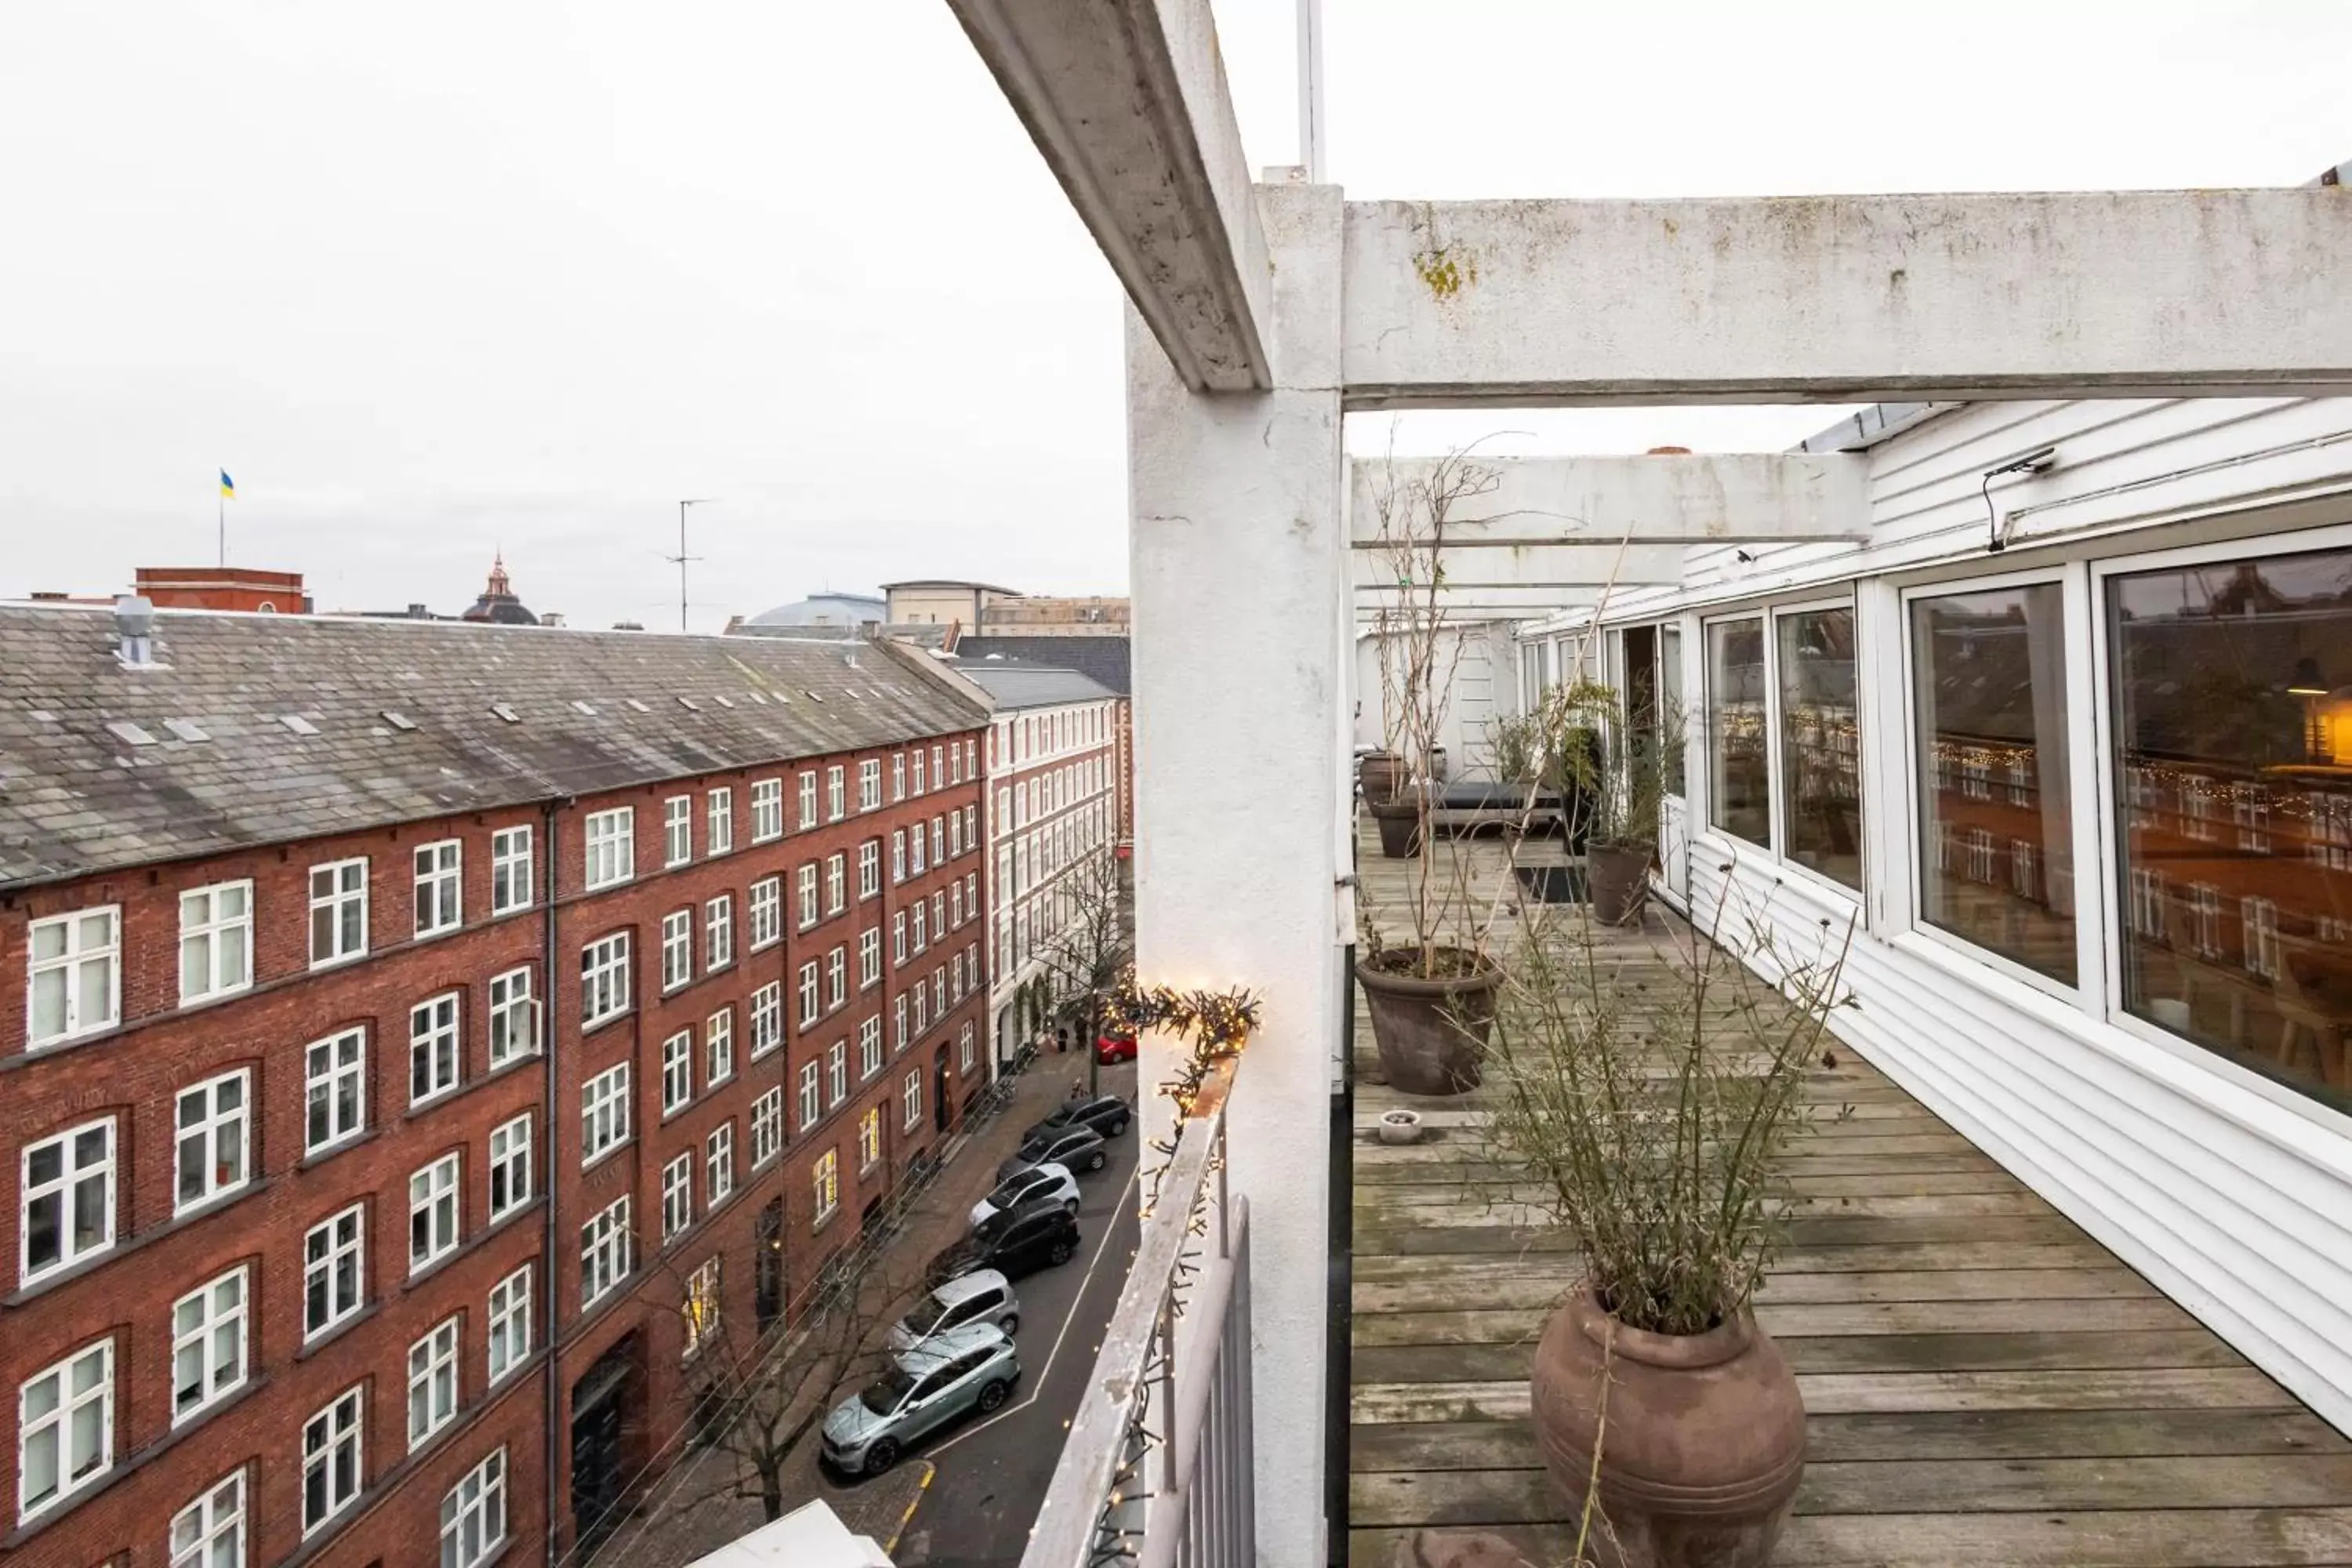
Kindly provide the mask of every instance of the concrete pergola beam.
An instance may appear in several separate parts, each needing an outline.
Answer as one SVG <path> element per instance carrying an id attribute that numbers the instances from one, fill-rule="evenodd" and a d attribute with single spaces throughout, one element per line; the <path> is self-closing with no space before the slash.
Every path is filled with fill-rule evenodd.
<path id="1" fill-rule="evenodd" d="M 1349 202 L 1346 209 L 1343 364 L 1349 408 L 1430 406 L 2283 395 L 2340 395 L 2352 385 L 2352 202 L 2341 189 L 2288 189 L 1605 201 Z"/>
<path id="2" fill-rule="evenodd" d="M 1656 548 L 1735 542 L 1781 542 L 1867 538 L 1870 527 L 1865 460 L 1858 456 L 1797 452 L 1585 458 L 1495 458 L 1476 460 L 1495 476 L 1492 489 L 1462 500 L 1448 518 L 1444 540 L 1450 572 L 1458 564 L 1467 577 L 1486 574 L 1461 552 L 1574 545 L 1592 560 L 1573 581 L 1602 581 L 1618 542 L 1629 542 L 1619 581 L 1679 581 L 1679 568 L 1664 572 Z M 1381 489 L 1426 479 L 1440 458 L 1400 458 L 1351 464 L 1351 542 L 1378 552 L 1381 525 L 1376 498 Z"/>
<path id="3" fill-rule="evenodd" d="M 1612 580 L 1621 586 L 1638 584 L 1681 584 L 1684 550 L 1680 545 L 1630 545 L 1620 552 L 1618 544 L 1515 538 L 1473 540 L 1444 551 L 1447 586 L 1551 586 L 1595 584 Z M 1390 562 L 1378 543 L 1358 542 L 1353 548 L 1355 582 L 1392 581 Z"/>
<path id="4" fill-rule="evenodd" d="M 1603 592 L 1597 586 L 1520 586 L 1440 589 L 1436 601 L 1437 613 L 1457 620 L 1469 612 L 1496 611 L 1514 616 L 1536 616 L 1559 610 L 1600 604 Z M 1429 604 L 1425 590 L 1414 590 L 1410 596 L 1392 584 L 1358 584 L 1353 600 L 1360 614 L 1374 614 L 1383 609 L 1420 608 Z"/>
<path id="5" fill-rule="evenodd" d="M 1187 388 L 1213 392 L 1264 390 L 1275 384 L 1266 340 L 1271 308 L 1269 260 L 1218 47 L 1209 0 L 948 0 L 952 9 Z"/>

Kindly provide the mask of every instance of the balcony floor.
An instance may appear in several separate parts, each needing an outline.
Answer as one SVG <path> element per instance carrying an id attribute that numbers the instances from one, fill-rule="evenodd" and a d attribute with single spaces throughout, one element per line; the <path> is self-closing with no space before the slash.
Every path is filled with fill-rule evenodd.
<path id="1" fill-rule="evenodd" d="M 1808 1203 L 1757 1305 L 1797 1373 L 1810 1415 L 1808 1469 L 1775 1564 L 2352 1564 L 2352 1444 L 1910 1097 L 1840 1044 L 1834 1067 L 1812 1071 L 1808 1098 L 1853 1116 L 1805 1132 L 1789 1154 L 1790 1176 Z M 1361 1568 L 1390 1568 L 1401 1539 L 1418 1530 L 1498 1534 L 1543 1568 L 1567 1563 L 1575 1535 L 1571 1508 L 1545 1474 L 1528 1421 L 1528 1360 L 1547 1312 L 1576 1278 L 1569 1244 L 1491 1188 L 1475 1130 L 1482 1090 L 1454 1100 L 1420 1100 L 1385 1087 L 1358 993 L 1349 1562 Z M 1369 834 L 1360 846 L 1359 869 L 1375 901 L 1401 910 L 1405 862 L 1383 860 Z M 1419 1145 L 1386 1147 L 1370 1135 L 1380 1112 L 1404 1104 L 1435 1126 Z M 1654 904 L 1646 931 L 1608 938 L 1637 973 L 1666 930 Z"/>

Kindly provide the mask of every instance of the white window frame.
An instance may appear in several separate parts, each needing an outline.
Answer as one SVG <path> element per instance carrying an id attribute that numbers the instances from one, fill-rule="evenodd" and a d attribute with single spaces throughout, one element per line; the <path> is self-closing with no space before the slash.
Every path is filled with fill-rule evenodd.
<path id="1" fill-rule="evenodd" d="M 416 1279 L 456 1254 L 462 1241 L 462 1159 L 455 1151 L 441 1155 L 412 1173 L 408 1179 L 408 1279 Z"/>
<path id="2" fill-rule="evenodd" d="M 408 1067 L 408 1107 L 413 1110 L 430 1104 L 456 1091 L 463 1082 L 463 1047 L 458 993 L 452 990 L 426 999 L 410 1008 Z"/>
<path id="3" fill-rule="evenodd" d="M 530 1204 L 534 1193 L 533 1169 L 534 1162 L 532 1112 L 527 1111 L 495 1127 L 489 1134 L 486 1164 L 488 1215 L 492 1225 Z"/>
<path id="4" fill-rule="evenodd" d="M 975 1067 L 976 1032 L 974 1024 L 968 1020 L 961 1027 L 959 1037 L 959 1070 L 968 1074 Z"/>
<path id="5" fill-rule="evenodd" d="M 782 894 L 781 875 L 761 879 L 751 883 L 747 895 L 748 952 L 758 952 L 774 945 L 782 938 Z"/>
<path id="6" fill-rule="evenodd" d="M 365 1204 L 352 1204 L 311 1226 L 305 1233 L 303 1285 L 304 1343 L 315 1342 L 362 1311 L 367 1304 L 366 1258 L 367 1231 Z M 327 1280 L 327 1315 L 314 1323 L 310 1319 L 310 1296 L 314 1277 Z M 349 1300 L 340 1300 L 339 1279 L 347 1274 L 350 1287 Z"/>
<path id="7" fill-rule="evenodd" d="M 664 804 L 664 864 L 666 868 L 676 868 L 692 863 L 693 800 L 689 794 L 666 797 Z"/>
<path id="8" fill-rule="evenodd" d="M 488 1384 L 493 1386 L 529 1360 L 532 1342 L 531 1293 L 532 1289 L 532 1266 L 527 1263 L 498 1282 L 492 1289 L 486 1302 L 486 1376 Z"/>
<path id="9" fill-rule="evenodd" d="M 502 1446 L 487 1456 L 444 1495 L 439 1507 L 439 1562 L 442 1568 L 484 1568 L 499 1555 L 507 1542 L 509 1523 L 507 1449 Z"/>
<path id="10" fill-rule="evenodd" d="M 750 1031 L 750 1060 L 760 1061 L 779 1047 L 783 1041 L 782 1002 L 781 981 L 770 981 L 753 992 L 748 1006 Z"/>
<path id="11" fill-rule="evenodd" d="M 869 1079 L 879 1074 L 885 1062 L 880 1016 L 877 1014 L 862 1021 L 858 1030 L 861 1082 Z"/>
<path id="12" fill-rule="evenodd" d="M 693 956 L 693 910 L 689 908 L 667 912 L 662 918 L 660 929 L 661 985 L 664 995 L 673 993 L 690 984 L 694 977 Z"/>
<path id="13" fill-rule="evenodd" d="M 801 1067 L 798 1097 L 798 1123 L 800 1131 L 805 1132 L 821 1120 L 823 1115 L 820 1070 L 817 1062 L 810 1061 Z"/>
<path id="14" fill-rule="evenodd" d="M 247 1528 L 246 1471 L 241 1468 L 216 1481 L 173 1515 L 167 1537 L 170 1568 L 214 1568 L 224 1562 L 233 1568 L 248 1568 L 251 1535 Z"/>
<path id="15" fill-rule="evenodd" d="M 751 1117 L 751 1169 L 756 1172 L 772 1163 L 781 1152 L 783 1142 L 783 1097 L 782 1086 L 776 1086 L 765 1090 L 754 1103 Z"/>
<path id="16" fill-rule="evenodd" d="M 184 1007 L 248 991 L 253 982 L 254 951 L 253 882 L 248 879 L 216 883 L 183 890 L 179 896 L 180 929 L 179 1001 Z M 240 936 L 238 958 L 231 964 L 224 965 L 225 937 Z M 192 989 L 189 981 L 192 963 L 201 971 L 202 981 Z M 221 909 L 233 899 L 238 907 L 236 913 L 224 914 Z"/>
<path id="17" fill-rule="evenodd" d="M 840 914 L 847 906 L 846 856 L 842 852 L 836 852 L 827 857 L 825 863 L 825 914 L 829 916 Z"/>
<path id="18" fill-rule="evenodd" d="M 691 1227 L 694 1220 L 694 1154 L 689 1151 L 677 1155 L 664 1165 L 661 1174 L 661 1241 L 665 1246 Z"/>
<path id="19" fill-rule="evenodd" d="M 688 1108 L 694 1100 L 694 1038 L 690 1029 L 675 1032 L 664 1040 L 661 1049 L 662 1079 L 662 1115 L 666 1120 Z"/>
<path id="20" fill-rule="evenodd" d="M 413 1455 L 456 1420 L 458 1409 L 458 1363 L 461 1320 L 454 1315 L 440 1321 L 408 1348 L 406 1359 L 406 1436 L 408 1451 Z"/>
<path id="21" fill-rule="evenodd" d="M 828 765 L 825 771 L 826 818 L 827 822 L 836 822 L 844 819 L 847 814 L 845 765 L 838 763 Z"/>
<path id="22" fill-rule="evenodd" d="M 492 1070 L 535 1055 L 540 1047 L 539 1008 L 533 991 L 533 971 L 527 964 L 492 976 L 488 986 L 488 1061 Z"/>
<path id="23" fill-rule="evenodd" d="M 19 1155 L 19 1287 L 26 1286 L 110 1251 L 116 1244 L 120 1153 L 116 1119 L 110 1116 L 90 1120 L 26 1143 Z M 77 1189 L 93 1179 L 100 1183 L 100 1204 L 103 1217 L 102 1236 L 87 1247 L 74 1246 Z M 37 1268 L 31 1258 L 32 1211 L 37 1204 L 53 1203 L 57 1209 L 58 1257 Z M 37 1184 L 33 1171 L 35 1156 L 54 1144 L 58 1150 L 58 1174 Z M 102 1131 L 100 1153 L 85 1166 L 79 1156 L 83 1133 Z"/>
<path id="24" fill-rule="evenodd" d="M 901 1097 L 904 1116 L 902 1132 L 913 1132 L 921 1121 L 921 1073 L 919 1068 L 908 1070 L 902 1082 Z"/>
<path id="25" fill-rule="evenodd" d="M 709 789 L 706 793 L 705 835 L 706 838 L 706 856 L 713 858 L 730 853 L 733 847 L 732 787 L 720 786 Z"/>
<path id="26" fill-rule="evenodd" d="M 845 944 L 837 944 L 826 954 L 826 1005 L 828 1012 L 845 1005 L 847 994 L 847 949 Z"/>
<path id="27" fill-rule="evenodd" d="M 309 968 L 316 970 L 355 960 L 369 952 L 371 878 L 368 860 L 362 857 L 313 865 L 308 868 Z M 327 912 L 332 939 L 322 954 L 319 944 L 320 912 Z M 347 938 L 345 915 L 356 910 L 357 936 Z M 329 878 L 327 890 L 321 894 L 320 877 Z"/>
<path id="28" fill-rule="evenodd" d="M 775 777 L 755 781 L 751 786 L 751 843 L 758 844 L 772 841 L 783 836 L 782 778 Z"/>
<path id="29" fill-rule="evenodd" d="M 532 829 L 528 824 L 496 830 L 491 838 L 491 913 L 494 917 L 530 908 L 534 900 Z"/>
<path id="30" fill-rule="evenodd" d="M 815 1022 L 822 1013 L 819 965 L 814 960 L 801 964 L 798 976 L 799 1025 L 804 1027 Z"/>
<path id="31" fill-rule="evenodd" d="M 305 1047 L 305 1155 L 312 1157 L 353 1141 L 367 1126 L 367 1046 L 365 1026 L 353 1026 L 308 1043 Z M 319 1136 L 316 1111 L 324 1107 L 325 1136 Z"/>
<path id="32" fill-rule="evenodd" d="M 185 1215 L 206 1207 L 247 1187 L 254 1179 L 252 1152 L 253 1103 L 251 1069 L 241 1068 L 183 1088 L 174 1095 L 173 1184 L 174 1215 Z M 192 1144 L 198 1146 L 203 1159 L 201 1189 L 190 1196 L 185 1190 L 184 1162 L 189 1158 Z M 233 1107 L 224 1111 L 219 1104 L 224 1090 L 233 1089 Z M 223 1175 L 224 1165 L 233 1167 L 233 1173 Z"/>
<path id="33" fill-rule="evenodd" d="M 838 1210 L 839 1184 L 837 1150 L 827 1149 L 813 1163 L 811 1171 L 815 1204 L 813 1226 L 821 1226 Z"/>
<path id="34" fill-rule="evenodd" d="M 880 1164 L 885 1156 L 881 1107 L 877 1105 L 867 1108 L 860 1116 L 858 1124 L 859 1172 L 861 1177 Z"/>
<path id="35" fill-rule="evenodd" d="M 848 1083 L 846 1066 L 846 1040 L 835 1042 L 828 1049 L 826 1061 L 830 1104 L 837 1108 L 847 1098 Z"/>
<path id="36" fill-rule="evenodd" d="M 734 1189 L 734 1131 L 732 1120 L 719 1123 L 708 1133 L 705 1142 L 706 1206 L 714 1208 L 730 1195 Z"/>
<path id="37" fill-rule="evenodd" d="M 306 1539 L 323 1530 L 352 1507 L 365 1489 L 364 1450 L 364 1385 L 354 1385 L 343 1391 L 305 1422 L 301 1440 L 302 1535 Z M 315 1469 L 328 1477 L 322 1509 L 314 1518 L 310 1510 L 310 1479 Z M 348 1485 L 338 1486 L 333 1479 L 345 1447 L 349 1456 Z"/>
<path id="38" fill-rule="evenodd" d="M 626 930 L 612 932 L 584 945 L 582 950 L 582 1029 L 583 1033 L 628 1012 L 630 1005 L 630 932 Z"/>
<path id="39" fill-rule="evenodd" d="M 894 829 L 891 837 L 892 847 L 892 872 L 891 879 L 893 886 L 904 883 L 908 874 L 907 849 L 907 836 L 905 828 Z"/>
<path id="40" fill-rule="evenodd" d="M 880 762 L 878 758 L 866 758 L 858 763 L 858 780 L 859 811 L 866 812 L 878 809 L 881 805 L 881 790 Z"/>
<path id="41" fill-rule="evenodd" d="M 583 889 L 593 891 L 626 883 L 634 879 L 634 806 L 620 806 L 589 814 L 585 819 L 583 836 Z"/>
<path id="42" fill-rule="evenodd" d="M 608 1296 L 633 1273 L 633 1240 L 630 1226 L 630 1197 L 625 1194 L 590 1218 L 582 1228 L 582 1306 L 583 1310 Z"/>
<path id="43" fill-rule="evenodd" d="M 820 917 L 818 881 L 819 869 L 817 861 L 809 861 L 798 867 L 796 872 L 797 927 L 804 931 L 818 923 Z"/>
<path id="44" fill-rule="evenodd" d="M 710 973 L 730 967 L 735 961 L 732 895 L 722 893 L 706 900 L 704 907 L 704 973 Z"/>
<path id="45" fill-rule="evenodd" d="M 630 1062 L 623 1061 L 588 1078 L 583 1084 L 582 1169 L 588 1169 L 615 1150 L 625 1145 L 631 1138 Z"/>
<path id="46" fill-rule="evenodd" d="M 731 1004 L 708 1016 L 704 1033 L 705 1079 L 706 1089 L 715 1088 L 732 1079 L 735 1070 L 734 1010 Z"/>
<path id="47" fill-rule="evenodd" d="M 20 1526 L 57 1508 L 99 1482 L 113 1469 L 115 1456 L 115 1356 L 111 1335 L 83 1346 L 26 1379 L 19 1388 L 17 1518 Z M 78 1414 L 93 1405 L 99 1410 L 99 1437 L 93 1459 L 77 1474 L 70 1469 L 71 1443 Z M 55 1488 L 37 1501 L 27 1496 L 32 1446 L 44 1437 L 55 1446 Z M 56 1384 L 55 1403 L 36 1415 L 33 1407 L 34 1388 L 53 1379 Z M 77 1376 L 89 1376 L 88 1385 L 79 1391 L 73 1386 Z M 86 1363 L 95 1363 L 92 1374 L 82 1372 Z"/>
<path id="48" fill-rule="evenodd" d="M 682 1359 L 690 1361 L 697 1355 L 719 1322 L 721 1299 L 721 1255 L 714 1255 L 697 1267 L 688 1277 L 680 1307 Z"/>
<path id="49" fill-rule="evenodd" d="M 462 924 L 462 841 L 452 838 L 417 846 L 413 851 L 414 937 L 422 940 L 457 931 Z"/>
<path id="50" fill-rule="evenodd" d="M 172 1308 L 172 1425 L 176 1427 L 194 1420 L 248 1382 L 251 1373 L 249 1270 L 242 1265 L 224 1272 L 175 1300 Z M 192 1358 L 198 1369 L 198 1394 L 193 1399 L 184 1398 L 183 1363 Z"/>
<path id="51" fill-rule="evenodd" d="M 859 934 L 859 989 L 868 989 L 879 984 L 882 974 L 880 929 L 877 926 L 868 928 Z"/>
<path id="52" fill-rule="evenodd" d="M 878 896 L 881 889 L 879 868 L 879 838 L 863 841 L 858 847 L 858 896 L 862 900 Z"/>
<path id="53" fill-rule="evenodd" d="M 902 802 L 907 796 L 907 758 L 904 750 L 893 754 L 892 763 L 892 799 L 894 803 Z"/>

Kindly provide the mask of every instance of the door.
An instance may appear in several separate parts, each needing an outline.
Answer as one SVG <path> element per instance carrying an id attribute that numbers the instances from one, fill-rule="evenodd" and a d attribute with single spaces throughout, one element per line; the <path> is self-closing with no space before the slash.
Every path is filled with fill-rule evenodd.
<path id="1" fill-rule="evenodd" d="M 935 1131 L 944 1133 L 949 1130 L 952 1116 L 951 1083 L 949 1053 L 944 1046 L 936 1054 L 934 1068 L 933 1109 Z"/>
<path id="2" fill-rule="evenodd" d="M 635 1342 L 629 1336 L 604 1352 L 572 1387 L 572 1492 L 576 1542 L 583 1552 L 609 1534 L 623 1521 L 624 1435 L 635 1382 Z"/>
<path id="3" fill-rule="evenodd" d="M 755 1314 L 759 1329 L 763 1331 L 784 1312 L 786 1294 L 783 1242 L 783 1199 L 772 1199 L 760 1213 L 757 1224 L 755 1277 Z"/>
<path id="4" fill-rule="evenodd" d="M 1667 622 L 1658 628 L 1657 677 L 1660 731 L 1669 747 L 1665 799 L 1661 815 L 1661 859 L 1664 889 L 1673 900 L 1686 909 L 1689 893 L 1689 833 L 1685 782 L 1690 716 L 1685 703 L 1682 636 L 1680 625 Z"/>

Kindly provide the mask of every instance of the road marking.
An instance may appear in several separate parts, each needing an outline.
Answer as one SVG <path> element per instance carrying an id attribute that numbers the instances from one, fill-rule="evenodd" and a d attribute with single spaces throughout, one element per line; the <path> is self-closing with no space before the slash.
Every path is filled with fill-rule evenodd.
<path id="1" fill-rule="evenodd" d="M 884 1554 L 895 1553 L 907 1529 L 936 1475 L 936 1467 L 929 1461 L 924 1461 L 924 1472 L 915 1494 L 903 1510 L 895 1531 L 883 1546 Z"/>
<path id="2" fill-rule="evenodd" d="M 1140 1151 L 1136 1164 L 1119 1192 L 1119 1206 L 1115 1206 L 1097 1243 L 1096 1249 L 1046 1359 L 1031 1384 L 1031 1393 L 1019 1403 L 1006 1406 L 978 1424 L 971 1426 L 930 1450 L 934 1459 L 959 1443 L 986 1429 L 999 1421 L 1030 1406 L 1040 1396 L 1070 1327 L 1076 1319 L 1127 1201 L 1129 1191 L 1136 1185 L 1140 1171 Z"/>

